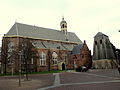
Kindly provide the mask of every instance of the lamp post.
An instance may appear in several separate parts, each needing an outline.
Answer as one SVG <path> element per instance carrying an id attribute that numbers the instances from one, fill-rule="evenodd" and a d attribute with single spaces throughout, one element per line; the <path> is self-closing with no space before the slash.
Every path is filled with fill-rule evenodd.
<path id="1" fill-rule="evenodd" d="M 119 52 L 117 50 L 116 53 L 116 61 L 119 66 L 119 61 L 118 56 Z"/>
<path id="2" fill-rule="evenodd" d="M 48 71 L 50 72 L 51 68 L 50 69 L 51 65 L 51 52 L 49 47 L 48 51 L 49 63 Z"/>
<path id="3" fill-rule="evenodd" d="M 116 53 L 117 59 L 116 57 L 118 69 L 120 75 L 120 63 L 119 56 L 119 52 L 117 50 Z"/>
<path id="4" fill-rule="evenodd" d="M 74 57 L 74 63 L 73 61 L 74 66 L 74 70 L 77 68 L 76 61 L 77 58 L 75 54 Z"/>
<path id="5" fill-rule="evenodd" d="M 17 23 L 16 21 L 15 23 L 16 29 L 15 27 L 17 38 L 17 44 L 18 48 L 17 46 L 18 50 L 18 56 L 19 68 L 19 88 L 21 85 L 21 51 L 19 49 L 19 42 L 20 44 L 19 39 L 19 35 Z"/>
<path id="6" fill-rule="evenodd" d="M 12 78 L 13 76 L 13 71 L 14 73 L 13 68 L 13 61 L 12 64 Z"/>
<path id="7" fill-rule="evenodd" d="M 21 51 L 18 52 L 19 58 L 19 88 L 21 85 Z"/>

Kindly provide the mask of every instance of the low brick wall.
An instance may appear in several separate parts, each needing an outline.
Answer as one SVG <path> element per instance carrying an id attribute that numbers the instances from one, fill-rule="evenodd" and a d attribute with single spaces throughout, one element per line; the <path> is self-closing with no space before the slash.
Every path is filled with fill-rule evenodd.
<path id="1" fill-rule="evenodd" d="M 95 69 L 113 69 L 117 67 L 117 65 L 116 60 L 103 59 L 101 60 L 93 60 L 93 66 L 91 66 Z"/>

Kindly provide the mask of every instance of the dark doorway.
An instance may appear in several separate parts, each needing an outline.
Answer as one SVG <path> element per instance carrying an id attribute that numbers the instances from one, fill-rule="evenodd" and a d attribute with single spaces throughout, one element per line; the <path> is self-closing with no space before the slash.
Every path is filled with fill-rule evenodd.
<path id="1" fill-rule="evenodd" d="M 62 63 L 62 70 L 65 70 L 65 65 L 66 64 Z"/>

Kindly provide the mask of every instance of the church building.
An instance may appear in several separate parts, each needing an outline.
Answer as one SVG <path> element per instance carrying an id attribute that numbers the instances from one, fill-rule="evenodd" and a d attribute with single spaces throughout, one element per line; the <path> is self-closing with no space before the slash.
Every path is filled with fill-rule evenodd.
<path id="1" fill-rule="evenodd" d="M 94 40 L 93 53 L 93 60 L 94 64 L 93 64 L 95 68 L 100 68 L 100 69 L 104 68 L 102 69 L 106 68 L 105 69 L 109 68 L 109 69 L 117 67 L 116 66 L 115 58 L 116 60 L 115 55 L 115 49 L 116 49 L 114 45 L 110 42 L 109 37 L 101 32 L 99 32 L 94 36 Z"/>
<path id="2" fill-rule="evenodd" d="M 87 46 L 86 42 L 84 40 L 84 43 L 77 37 L 75 33 L 71 32 L 68 32 L 67 27 L 67 22 L 66 22 L 63 17 L 62 20 L 60 23 L 61 30 L 57 30 L 53 29 L 40 27 L 33 25 L 29 25 L 16 22 L 8 32 L 8 33 L 3 36 L 2 43 L 1 64 L 2 62 L 2 72 L 12 72 L 10 71 L 17 72 L 21 69 L 23 72 L 25 69 L 25 65 L 27 65 L 27 69 L 28 67 L 29 71 L 34 72 L 53 70 L 62 70 L 73 69 L 78 68 L 83 65 L 89 65 L 91 56 L 91 52 Z M 29 61 L 28 59 L 29 57 Z"/>

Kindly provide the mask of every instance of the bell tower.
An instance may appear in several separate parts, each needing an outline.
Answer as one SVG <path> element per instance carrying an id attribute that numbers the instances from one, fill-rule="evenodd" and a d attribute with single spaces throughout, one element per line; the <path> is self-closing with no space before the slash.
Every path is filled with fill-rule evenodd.
<path id="1" fill-rule="evenodd" d="M 67 34 L 67 23 L 64 19 L 64 17 L 62 17 L 62 20 L 60 24 L 61 30 L 66 36 Z"/>

